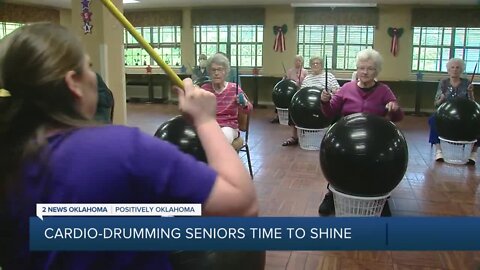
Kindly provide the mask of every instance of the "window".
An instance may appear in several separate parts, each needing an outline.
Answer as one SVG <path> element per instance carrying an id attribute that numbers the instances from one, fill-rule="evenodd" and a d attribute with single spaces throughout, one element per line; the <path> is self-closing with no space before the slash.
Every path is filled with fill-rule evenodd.
<path id="1" fill-rule="evenodd" d="M 199 54 L 203 54 L 210 56 L 220 51 L 225 53 L 230 56 L 231 66 L 250 67 L 261 67 L 262 63 L 263 29 L 263 25 L 211 25 L 209 26 L 195 26 L 194 29 L 195 40 L 194 38 L 196 58 L 197 59 Z M 237 65 L 237 46 L 238 48 L 238 59 L 239 63 Z"/>
<path id="2" fill-rule="evenodd" d="M 161 57 L 166 64 L 173 66 L 181 66 L 181 53 L 180 44 L 181 34 L 180 26 L 158 26 L 156 27 L 137 27 L 136 29 L 154 49 Z M 140 45 L 129 32 L 125 30 L 124 38 L 125 52 L 125 66 L 136 66 L 157 65 L 157 64 Z"/>
<path id="3" fill-rule="evenodd" d="M 472 73 L 476 64 L 480 58 L 480 28 L 440 27 L 414 27 L 413 40 L 413 52 L 412 71 L 439 72 L 447 72 L 446 64 L 450 58 L 459 58 L 464 60 L 466 65 L 465 72 Z"/>
<path id="4" fill-rule="evenodd" d="M 305 58 L 305 65 L 309 66 L 309 59 L 313 56 L 318 56 L 323 58 L 328 57 L 328 68 L 338 70 L 356 70 L 356 54 L 361 50 L 369 47 L 373 47 L 374 37 L 374 26 L 335 25 L 299 25 L 297 28 L 297 53 Z"/>
<path id="5" fill-rule="evenodd" d="M 22 26 L 24 24 L 19 23 L 1 22 L 0 23 L 0 39 L 1 39 L 7 35 L 12 32 L 16 29 Z"/>

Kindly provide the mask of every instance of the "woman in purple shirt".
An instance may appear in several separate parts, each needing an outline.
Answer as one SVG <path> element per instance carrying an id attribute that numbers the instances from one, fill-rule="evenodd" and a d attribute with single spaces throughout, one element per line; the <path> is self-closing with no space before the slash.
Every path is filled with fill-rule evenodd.
<path id="1" fill-rule="evenodd" d="M 192 157 L 179 151 L 176 147 L 133 128 L 112 125 L 100 126 L 92 122 L 97 104 L 97 82 L 89 58 L 79 40 L 64 27 L 48 23 L 24 25 L 0 41 L 0 88 L 6 89 L 11 95 L 0 103 L 0 243 L 0 266 L 6 269 L 171 269 L 167 252 L 30 252 L 28 221 L 35 213 L 37 203 L 174 203 L 179 202 L 203 204 L 203 213 L 207 215 L 238 216 L 252 216 L 257 214 L 257 200 L 252 181 L 237 154 L 226 140 L 215 119 L 215 95 L 194 86 L 189 78 L 184 80 L 185 90 L 179 89 L 179 109 L 191 118 L 207 156 L 209 166 L 196 160 Z"/>
<path id="2" fill-rule="evenodd" d="M 356 60 L 358 81 L 354 81 L 346 83 L 333 95 L 323 90 L 321 95 L 322 105 L 322 111 L 328 117 L 332 118 L 338 115 L 344 116 L 359 112 L 372 114 L 385 117 L 394 122 L 402 120 L 404 115 L 398 104 L 396 97 L 388 86 L 375 80 L 381 70 L 382 64 L 382 57 L 378 52 L 372 49 L 366 49 L 359 52 Z M 329 215 L 334 212 L 334 204 L 332 191 L 328 191 L 322 203 L 319 208 L 319 214 L 323 216 Z M 388 204 L 386 204 L 381 216 L 389 216 L 390 212 Z"/>

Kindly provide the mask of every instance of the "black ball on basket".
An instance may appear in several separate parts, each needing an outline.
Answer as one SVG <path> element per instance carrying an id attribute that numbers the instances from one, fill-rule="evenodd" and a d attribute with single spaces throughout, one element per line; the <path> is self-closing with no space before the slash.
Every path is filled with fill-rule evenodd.
<path id="1" fill-rule="evenodd" d="M 401 181 L 406 171 L 408 162 L 408 150 L 406 141 L 400 130 L 391 122 L 384 118 L 369 114 L 357 113 L 342 118 L 329 128 L 321 142 L 320 157 L 320 165 L 327 180 L 337 191 L 351 195 L 365 197 L 382 196 L 391 192 Z"/>
<path id="2" fill-rule="evenodd" d="M 293 97 L 290 104 L 289 111 L 290 116 L 295 125 L 302 128 L 311 129 L 321 129 L 329 126 L 331 121 L 323 115 L 321 107 L 321 95 L 322 89 L 315 87 L 304 87 L 297 92 Z"/>
<path id="3" fill-rule="evenodd" d="M 174 270 L 212 270 L 221 269 L 238 270 L 242 269 L 259 270 L 263 270 L 265 263 L 265 251 L 259 251 L 252 252 L 248 251 L 228 252 L 206 251 L 173 251 L 170 256 L 170 260 Z"/>
<path id="4" fill-rule="evenodd" d="M 9 108 L 9 104 L 11 104 L 11 99 L 8 95 L 8 97 L 1 96 L 0 94 L 0 115 L 4 115 L 7 114 L 8 108 Z M 1 92 L 1 88 L 0 90 Z"/>
<path id="5" fill-rule="evenodd" d="M 480 105 L 474 101 L 462 98 L 458 98 L 446 102 L 438 108 L 435 114 L 435 122 L 439 136 L 445 139 L 453 141 L 471 141 L 480 137 Z"/>
<path id="6" fill-rule="evenodd" d="M 193 82 L 194 84 L 200 87 L 204 85 L 204 84 L 211 83 L 211 80 L 209 76 L 203 76 L 205 77 L 201 77 L 197 79 Z"/>
<path id="7" fill-rule="evenodd" d="M 283 79 L 277 83 L 274 87 L 272 93 L 272 98 L 273 102 L 277 108 L 289 108 L 291 100 L 295 93 L 297 92 L 298 88 L 297 84 L 295 81 L 288 79 Z"/>
<path id="8" fill-rule="evenodd" d="M 198 137 L 195 129 L 183 116 L 179 115 L 167 121 L 160 126 L 156 131 L 154 136 L 178 146 L 180 150 L 193 156 L 198 160 L 207 163 L 206 155 L 200 141 Z"/>

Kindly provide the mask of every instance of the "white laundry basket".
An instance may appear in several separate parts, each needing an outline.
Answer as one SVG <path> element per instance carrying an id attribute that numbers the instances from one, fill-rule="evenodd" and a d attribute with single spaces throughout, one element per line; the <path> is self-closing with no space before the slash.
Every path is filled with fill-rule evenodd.
<path id="1" fill-rule="evenodd" d="M 310 129 L 302 128 L 297 126 L 297 133 L 299 141 L 299 145 L 301 149 L 308 150 L 320 150 L 320 147 L 323 134 L 325 129 Z"/>
<path id="2" fill-rule="evenodd" d="M 382 211 L 385 204 L 390 194 L 374 197 L 364 197 L 354 196 L 342 193 L 336 190 L 330 184 L 329 188 L 332 192 L 334 197 L 335 215 L 339 217 L 369 216 L 381 216 Z"/>
<path id="3" fill-rule="evenodd" d="M 288 108 L 280 108 L 276 107 L 279 120 L 279 123 L 282 125 L 288 125 L 289 119 L 289 115 Z"/>
<path id="4" fill-rule="evenodd" d="M 477 140 L 469 141 L 453 141 L 449 140 L 439 137 L 440 141 L 440 144 L 445 162 L 453 164 L 466 164 L 471 153 L 473 147 Z"/>

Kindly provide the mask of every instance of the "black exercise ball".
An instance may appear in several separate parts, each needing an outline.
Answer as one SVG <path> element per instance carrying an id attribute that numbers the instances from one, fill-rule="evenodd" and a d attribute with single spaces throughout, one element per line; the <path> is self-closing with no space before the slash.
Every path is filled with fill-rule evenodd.
<path id="1" fill-rule="evenodd" d="M 280 81 L 274 86 L 272 94 L 272 98 L 273 102 L 277 108 L 289 108 L 291 100 L 294 95 L 297 91 L 298 87 L 295 81 L 288 79 L 283 79 Z"/>
<path id="2" fill-rule="evenodd" d="M 154 136 L 178 146 L 180 150 L 193 156 L 198 160 L 207 163 L 206 155 L 199 139 L 196 132 L 195 128 L 189 123 L 186 120 L 183 116 L 179 115 L 167 121 L 160 126 L 157 130 Z"/>
<path id="3" fill-rule="evenodd" d="M 231 270 L 241 270 L 245 269 L 254 270 L 263 270 L 265 265 L 265 251 L 251 252 L 244 251 L 232 252 L 202 251 L 175 251 L 170 256 L 170 260 L 172 264 L 172 268 L 175 270 L 222 270 L 226 269 Z"/>
<path id="4" fill-rule="evenodd" d="M 0 115 L 4 115 L 8 113 L 7 112 L 10 106 L 11 102 L 11 98 L 9 97 L 4 97 L 0 96 Z"/>
<path id="5" fill-rule="evenodd" d="M 289 107 L 289 113 L 291 118 L 295 125 L 302 128 L 313 129 L 321 129 L 329 126 L 331 121 L 322 113 L 321 104 L 321 95 L 322 89 L 315 87 L 304 87 L 294 94 Z"/>
<path id="6" fill-rule="evenodd" d="M 463 98 L 456 98 L 441 105 L 437 110 L 435 114 L 435 122 L 439 136 L 445 139 L 455 141 L 471 141 L 480 137 L 480 105 L 474 101 Z"/>
<path id="7" fill-rule="evenodd" d="M 193 82 L 194 84 L 200 87 L 204 85 L 204 84 L 211 83 L 211 80 L 209 76 L 203 76 L 205 77 L 201 77 L 197 79 Z"/>
<path id="8" fill-rule="evenodd" d="M 408 150 L 406 141 L 400 130 L 391 122 L 381 117 L 369 114 L 357 113 L 342 118 L 329 128 L 321 142 L 320 157 L 320 165 L 327 180 L 335 189 L 343 193 L 356 196 L 369 197 L 386 195 L 396 187 L 402 179 L 407 169 L 408 157 Z"/>

